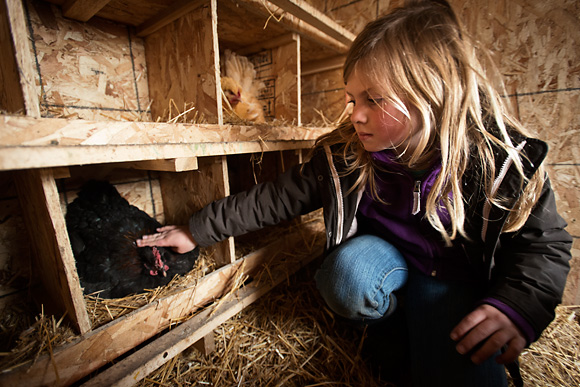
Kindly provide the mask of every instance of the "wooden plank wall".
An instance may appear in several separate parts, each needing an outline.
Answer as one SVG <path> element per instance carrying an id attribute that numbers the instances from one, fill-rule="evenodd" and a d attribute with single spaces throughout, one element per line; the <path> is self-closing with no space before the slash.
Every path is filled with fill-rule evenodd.
<path id="1" fill-rule="evenodd" d="M 548 171 L 557 196 L 559 210 L 569 224 L 568 230 L 574 237 L 572 270 L 569 276 L 564 298 L 564 304 L 580 304 L 580 194 L 580 135 L 580 116 L 577 112 L 580 104 L 580 3 L 575 0 L 557 0 L 548 2 L 540 0 L 449 0 L 472 35 L 491 51 L 496 64 L 505 78 L 508 96 L 525 126 L 549 143 L 550 151 L 547 162 Z M 303 77 L 302 93 L 303 113 L 303 122 L 307 123 L 317 118 L 317 112 L 313 111 L 312 106 L 322 110 L 328 119 L 335 120 L 343 109 L 334 104 L 343 99 L 343 86 L 341 70 L 333 70 Z M 326 13 L 336 21 L 356 33 L 369 21 L 392 7 L 402 4 L 404 0 L 323 0 L 314 5 Z"/>

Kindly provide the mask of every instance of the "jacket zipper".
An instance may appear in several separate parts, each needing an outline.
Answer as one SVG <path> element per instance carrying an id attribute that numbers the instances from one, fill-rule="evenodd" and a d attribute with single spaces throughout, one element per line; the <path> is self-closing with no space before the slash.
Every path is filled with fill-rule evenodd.
<path id="1" fill-rule="evenodd" d="M 414 183 L 413 196 L 413 202 L 412 215 L 416 215 L 420 211 L 421 201 L 421 181 L 417 179 Z"/>
<path id="2" fill-rule="evenodd" d="M 421 204 L 421 181 L 419 180 L 415 180 L 414 184 L 413 193 L 413 204 L 412 215 L 416 215 L 420 212 Z M 437 271 L 434 267 L 430 274 L 433 278 L 437 275 Z"/>

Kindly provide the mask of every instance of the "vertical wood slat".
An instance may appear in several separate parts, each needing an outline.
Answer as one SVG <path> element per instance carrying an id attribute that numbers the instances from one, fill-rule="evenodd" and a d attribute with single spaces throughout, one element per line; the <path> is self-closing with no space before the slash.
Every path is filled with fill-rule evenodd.
<path id="1" fill-rule="evenodd" d="M 52 169 L 36 169 L 35 170 L 17 171 L 13 173 L 24 218 L 30 237 L 32 253 L 40 276 L 47 304 L 57 309 L 58 314 L 67 313 L 67 317 L 74 323 L 81 334 L 90 331 L 91 327 L 85 304 L 67 231 L 64 216 L 61 209 L 57 188 Z"/>
<path id="2" fill-rule="evenodd" d="M 4 0 L 0 6 L 0 108 L 13 113 L 21 111 L 31 117 L 40 117 L 39 97 L 35 84 L 35 72 L 33 64 L 32 52 L 22 0 Z"/>

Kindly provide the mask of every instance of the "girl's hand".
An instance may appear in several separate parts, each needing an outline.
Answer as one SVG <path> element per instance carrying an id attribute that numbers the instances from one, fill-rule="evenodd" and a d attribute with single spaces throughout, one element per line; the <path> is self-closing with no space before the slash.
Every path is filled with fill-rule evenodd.
<path id="1" fill-rule="evenodd" d="M 471 360 L 476 364 L 481 364 L 505 345 L 507 345 L 507 351 L 496 358 L 496 362 L 500 364 L 505 364 L 510 363 L 516 360 L 526 344 L 526 338 L 516 325 L 503 313 L 496 308 L 490 305 L 484 304 L 477 308 L 463 319 L 452 331 L 450 335 L 453 340 L 458 342 L 456 349 L 461 354 L 465 354 L 473 350 L 481 342 L 481 346 L 471 355 Z"/>
<path id="2" fill-rule="evenodd" d="M 194 249 L 197 245 L 187 226 L 181 226 L 169 225 L 157 229 L 158 234 L 145 235 L 140 239 L 136 239 L 137 246 L 141 247 L 146 246 L 154 246 L 169 247 L 177 253 L 182 254 L 186 253 Z"/>

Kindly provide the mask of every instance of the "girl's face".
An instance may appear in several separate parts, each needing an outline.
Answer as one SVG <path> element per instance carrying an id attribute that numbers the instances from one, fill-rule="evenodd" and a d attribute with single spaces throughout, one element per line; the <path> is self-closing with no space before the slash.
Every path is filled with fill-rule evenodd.
<path id="1" fill-rule="evenodd" d="M 361 142 L 366 150 L 370 152 L 376 152 L 388 149 L 395 149 L 400 155 L 405 154 L 410 155 L 414 149 L 418 139 L 419 115 L 417 110 L 409 107 L 410 119 L 390 102 L 382 98 L 381 92 L 371 85 L 370 87 L 362 81 L 355 70 L 348 79 L 345 87 L 347 104 L 352 103 L 351 121 Z"/>

